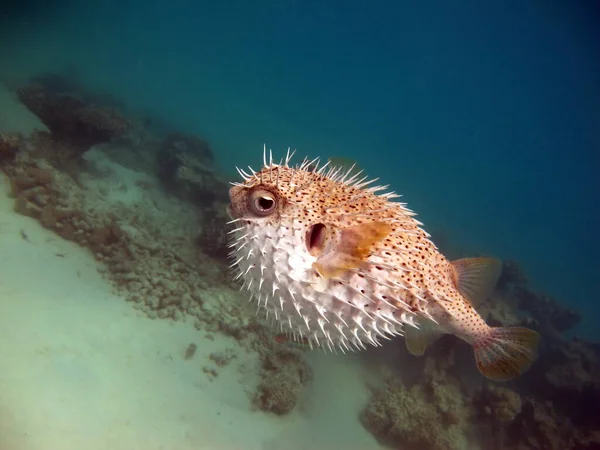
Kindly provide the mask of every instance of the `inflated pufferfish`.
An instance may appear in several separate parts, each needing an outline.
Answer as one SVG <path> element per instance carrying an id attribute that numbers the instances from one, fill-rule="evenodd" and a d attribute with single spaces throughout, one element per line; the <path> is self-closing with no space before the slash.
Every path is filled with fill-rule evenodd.
<path id="1" fill-rule="evenodd" d="M 238 170 L 244 179 L 242 183 L 233 183 L 228 211 L 236 228 L 232 230 L 231 257 L 245 288 L 262 309 L 286 332 L 313 345 L 342 351 L 366 348 L 365 343 L 379 345 L 381 339 L 403 334 L 408 350 L 415 355 L 422 355 L 429 344 L 445 333 L 453 334 L 473 346 L 477 368 L 484 376 L 497 381 L 508 380 L 526 371 L 536 359 L 539 334 L 524 327 L 489 327 L 471 305 L 490 294 L 501 272 L 501 262 L 492 258 L 468 258 L 450 262 L 439 251 L 405 204 L 391 200 L 400 197 L 392 192 L 381 193 L 387 186 L 368 187 L 375 181 L 325 165 L 319 169 L 317 161 L 305 161 L 294 167 L 290 166 L 290 153 L 278 164 L 267 158 L 265 149 L 264 166 L 259 172 Z"/>

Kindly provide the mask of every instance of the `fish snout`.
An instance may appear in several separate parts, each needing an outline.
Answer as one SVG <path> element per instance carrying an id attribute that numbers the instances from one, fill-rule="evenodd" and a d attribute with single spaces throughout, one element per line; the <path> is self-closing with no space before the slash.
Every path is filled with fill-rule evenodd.
<path id="1" fill-rule="evenodd" d="M 229 189 L 229 196 L 230 202 L 226 209 L 227 213 L 231 218 L 232 220 L 243 217 L 246 209 L 247 209 L 247 201 L 246 197 L 245 190 L 239 186 L 235 186 Z"/>

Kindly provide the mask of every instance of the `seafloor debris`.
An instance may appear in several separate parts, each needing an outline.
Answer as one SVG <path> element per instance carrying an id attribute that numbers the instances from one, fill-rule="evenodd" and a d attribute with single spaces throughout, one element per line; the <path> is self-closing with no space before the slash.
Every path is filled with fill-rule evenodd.
<path id="1" fill-rule="evenodd" d="M 190 343 L 186 349 L 184 356 L 184 359 L 187 360 L 191 360 L 194 356 L 197 349 L 197 345 L 194 343 Z"/>

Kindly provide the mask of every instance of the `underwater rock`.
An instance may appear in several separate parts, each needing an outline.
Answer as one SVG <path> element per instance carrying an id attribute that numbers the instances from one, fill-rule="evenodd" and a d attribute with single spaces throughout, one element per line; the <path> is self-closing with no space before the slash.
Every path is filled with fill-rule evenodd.
<path id="1" fill-rule="evenodd" d="M 214 201 L 228 202 L 228 184 L 216 176 L 213 166 L 214 162 L 214 156 L 210 147 L 207 142 L 195 136 L 181 133 L 172 133 L 165 138 L 160 146 L 156 159 L 158 175 L 166 190 L 202 208 L 210 207 Z"/>
<path id="2" fill-rule="evenodd" d="M 0 131 L 0 166 L 4 162 L 12 162 L 16 156 L 19 151 L 22 141 L 20 136 L 16 134 L 2 133 Z"/>
<path id="3" fill-rule="evenodd" d="M 521 287 L 516 290 L 514 294 L 517 299 L 519 308 L 530 313 L 548 333 L 563 332 L 575 327 L 581 320 L 581 314 L 572 309 L 564 307 L 551 297 L 542 293 L 536 293 L 525 287 Z"/>
<path id="4" fill-rule="evenodd" d="M 35 84 L 43 87 L 48 92 L 54 95 L 68 93 L 82 95 L 84 90 L 81 84 L 74 77 L 56 73 L 42 73 L 34 76 L 29 80 L 31 84 Z"/>
<path id="5" fill-rule="evenodd" d="M 542 402 L 526 397 L 523 401 L 522 411 L 508 431 L 506 449 L 525 450 L 592 450 L 600 448 L 600 433 L 599 429 L 593 430 L 580 429 L 572 423 L 569 417 L 559 416 L 555 413 L 552 403 L 548 401 Z"/>
<path id="6" fill-rule="evenodd" d="M 519 263 L 513 260 L 505 260 L 503 264 L 503 269 L 497 284 L 497 291 L 502 294 L 504 302 L 515 308 L 529 313 L 532 319 L 538 323 L 538 329 L 547 334 L 555 336 L 576 326 L 581 320 L 581 315 L 571 308 L 564 307 L 555 300 L 547 295 L 532 291 L 528 285 L 528 277 Z"/>
<path id="7" fill-rule="evenodd" d="M 546 362 L 543 375 L 537 378 L 533 391 L 536 398 L 552 402 L 554 408 L 562 415 L 568 417 L 577 427 L 595 427 L 600 428 L 600 416 L 597 412 L 600 401 L 600 360 L 597 354 L 583 340 L 564 343 L 546 356 Z"/>
<path id="8" fill-rule="evenodd" d="M 484 316 L 489 326 L 528 326 L 535 329 L 538 323 L 525 323 L 524 319 L 518 316 L 517 311 L 511 297 L 508 297 L 508 294 L 499 293 L 495 293 L 490 300 L 481 304 L 478 308 L 483 318 Z"/>
<path id="9" fill-rule="evenodd" d="M 169 126 L 156 117 L 139 117 L 131 112 L 125 103 L 107 92 L 98 92 L 86 86 L 77 75 L 77 70 L 72 68 L 64 73 L 42 73 L 30 78 L 30 84 L 42 87 L 47 96 L 58 97 L 76 98 L 85 105 L 101 105 L 105 108 L 111 108 L 122 113 L 127 112 L 127 128 L 115 134 L 103 149 L 111 159 L 128 168 L 150 174 L 155 174 L 156 153 L 161 140 L 159 136 L 163 136 L 165 127 Z M 53 151 L 65 151 L 59 147 Z"/>
<path id="10" fill-rule="evenodd" d="M 161 143 L 159 136 L 152 128 L 147 125 L 147 119 L 140 117 L 130 117 L 129 120 L 131 127 L 125 132 L 116 137 L 108 144 L 103 147 L 103 152 L 113 161 L 124 167 L 156 177 L 156 156 Z"/>
<path id="11" fill-rule="evenodd" d="M 61 159 L 73 160 L 78 158 L 93 146 L 107 142 L 127 130 L 130 126 L 129 122 L 116 110 L 87 104 L 79 98 L 71 94 L 52 93 L 39 85 L 31 84 L 17 89 L 17 95 L 20 101 L 47 126 L 51 133 L 51 139 L 58 144 L 62 151 Z"/>
<path id="12" fill-rule="evenodd" d="M 220 260 L 226 260 L 229 254 L 230 250 L 228 246 L 228 232 L 230 229 L 226 224 L 230 220 L 226 212 L 225 205 L 215 205 L 212 214 L 206 214 L 206 218 L 203 222 L 203 227 L 195 242 L 202 250 L 206 254 Z"/>
<path id="13" fill-rule="evenodd" d="M 122 100 L 107 92 L 100 92 L 88 88 L 82 80 L 77 69 L 73 66 L 68 68 L 61 73 L 49 72 L 37 74 L 29 79 L 29 84 L 38 85 L 44 88 L 46 92 L 53 95 L 68 94 L 78 98 L 88 105 L 101 105 L 123 111 L 126 107 Z"/>
<path id="14" fill-rule="evenodd" d="M 513 291 L 517 288 L 524 288 L 528 286 L 528 278 L 523 268 L 516 260 L 503 260 L 503 266 L 502 271 L 497 283 L 496 289 L 500 291 L 507 292 Z"/>

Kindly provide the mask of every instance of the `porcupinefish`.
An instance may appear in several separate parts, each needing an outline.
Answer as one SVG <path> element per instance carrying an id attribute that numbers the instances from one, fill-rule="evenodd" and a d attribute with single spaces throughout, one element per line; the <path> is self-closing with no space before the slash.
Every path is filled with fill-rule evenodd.
<path id="1" fill-rule="evenodd" d="M 477 369 L 485 376 L 496 381 L 508 380 L 525 372 L 536 359 L 539 333 L 523 327 L 489 327 L 473 306 L 492 292 L 501 271 L 501 261 L 488 257 L 466 258 L 451 262 L 441 254 L 411 210 L 396 200 L 399 196 L 359 174 L 324 165 L 318 168 L 318 160 L 307 161 L 291 167 L 289 149 L 285 159 L 276 164 L 266 149 L 261 171 L 237 169 L 244 181 L 234 184 L 229 193 L 230 203 L 227 208 L 235 227 L 231 232 L 231 255 L 237 275 L 258 305 L 278 326 L 280 330 L 310 344 L 332 350 L 346 351 L 366 348 L 365 344 L 380 345 L 381 340 L 403 334 L 408 350 L 415 355 L 422 355 L 430 344 L 443 334 L 452 334 L 470 344 L 474 351 Z"/>

